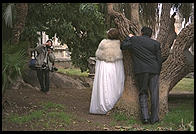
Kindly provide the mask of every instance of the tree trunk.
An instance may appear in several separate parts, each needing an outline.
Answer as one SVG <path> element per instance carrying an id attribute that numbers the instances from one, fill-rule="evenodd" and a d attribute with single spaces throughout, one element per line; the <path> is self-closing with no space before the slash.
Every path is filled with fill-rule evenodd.
<path id="1" fill-rule="evenodd" d="M 132 3 L 125 3 L 124 6 L 124 13 L 126 18 L 130 20 L 131 20 L 131 11 L 130 4 Z"/>
<path id="2" fill-rule="evenodd" d="M 194 66 L 192 61 L 187 60 L 190 55 L 188 48 L 192 45 L 194 37 L 194 25 L 192 24 L 183 29 L 177 38 L 173 47 L 173 52 L 170 56 L 167 49 L 170 49 L 171 43 L 174 38 L 170 38 L 170 42 L 167 41 L 169 35 L 172 32 L 171 27 L 172 21 L 168 23 L 168 19 L 163 21 L 158 38 L 161 44 L 161 48 L 163 48 L 162 53 L 168 56 L 167 60 L 163 64 L 161 73 L 160 77 L 159 100 L 160 112 L 159 114 L 161 119 L 168 111 L 168 94 L 171 89 L 188 73 L 193 70 Z M 123 59 L 125 71 L 125 84 L 124 91 L 122 96 L 119 100 L 114 109 L 114 110 L 123 111 L 128 115 L 132 115 L 135 117 L 139 117 L 139 110 L 138 91 L 135 85 L 134 76 L 132 71 L 132 67 L 131 54 L 125 50 L 123 53 Z M 115 22 L 116 26 L 119 30 L 120 34 L 120 40 L 122 41 L 128 34 L 132 32 L 138 35 L 138 29 L 137 31 L 138 26 L 131 21 L 127 19 L 124 15 L 113 10 L 113 6 L 112 3 L 108 3 L 108 12 L 110 15 L 115 17 Z M 170 10 L 171 6 L 170 4 L 163 4 L 162 16 L 166 19 Z"/>
<path id="3" fill-rule="evenodd" d="M 16 23 L 14 24 L 13 31 L 13 38 L 12 43 L 17 44 L 19 42 L 20 36 L 23 31 L 25 24 L 25 20 L 27 15 L 28 9 L 28 4 L 26 3 L 16 3 Z"/>
<path id="4" fill-rule="evenodd" d="M 158 3 L 140 3 L 139 5 L 141 9 L 140 10 L 140 22 L 142 25 L 143 26 L 147 26 L 151 28 L 153 32 L 152 33 L 152 38 L 154 38 L 156 33 L 155 32 L 155 27 L 157 22 L 158 12 L 157 14 L 158 7 Z"/>
<path id="5" fill-rule="evenodd" d="M 130 14 L 131 16 L 131 21 L 135 23 L 135 25 L 139 26 L 138 27 L 138 32 L 140 33 L 138 33 L 140 36 L 141 32 L 140 34 L 141 28 L 142 27 L 139 20 L 139 3 L 129 3 L 129 6 L 131 10 Z"/>
<path id="6" fill-rule="evenodd" d="M 139 117 L 139 108 L 138 91 L 135 85 L 135 82 L 133 78 L 134 77 L 133 74 L 131 59 L 131 55 L 128 51 L 124 51 L 126 52 L 123 52 L 123 59 L 125 71 L 125 77 L 126 75 L 125 82 L 125 87 L 122 96 L 116 105 L 114 109 L 115 110 L 119 111 L 123 111 L 129 116 L 133 115 L 134 116 Z M 121 42 L 127 35 L 132 32 L 133 33 L 137 35 L 140 33 L 137 31 L 138 27 L 124 16 L 124 15 L 113 10 L 113 6 L 112 3 L 108 3 L 108 12 L 110 15 L 115 17 L 115 21 L 116 25 L 119 30 L 120 34 L 120 38 Z M 133 30 L 131 32 L 129 30 Z"/>
<path id="7" fill-rule="evenodd" d="M 173 47 L 172 53 L 169 56 L 167 60 L 163 63 L 160 78 L 160 114 L 163 115 L 168 112 L 168 94 L 171 90 L 181 79 L 185 77 L 188 73 L 193 72 L 194 68 L 194 63 L 193 58 L 190 61 L 191 55 L 193 57 L 190 52 L 188 50 L 194 41 L 194 24 L 190 24 L 180 32 L 180 33 L 177 37 L 177 38 Z"/>
<path id="8" fill-rule="evenodd" d="M 157 37 L 157 42 L 158 40 L 161 44 L 161 50 L 163 59 L 165 60 L 167 59 L 169 55 L 170 49 L 173 43 L 175 38 L 176 38 L 177 34 L 176 34 L 174 25 L 175 21 L 174 16 L 176 15 L 172 15 L 171 19 L 170 16 L 170 11 L 172 4 L 170 3 L 164 3 L 162 6 L 162 10 L 160 22 L 160 30 Z"/>

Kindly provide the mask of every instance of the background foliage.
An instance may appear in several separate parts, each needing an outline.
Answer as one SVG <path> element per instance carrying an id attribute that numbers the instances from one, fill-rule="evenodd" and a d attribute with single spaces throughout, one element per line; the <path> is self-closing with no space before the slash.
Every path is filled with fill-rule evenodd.
<path id="1" fill-rule="evenodd" d="M 102 13 L 97 9 L 99 9 L 97 4 L 79 3 L 42 3 L 44 4 L 38 3 L 30 3 L 29 7 L 26 25 L 25 29 L 22 35 L 22 40 L 28 40 L 32 43 L 34 48 L 38 41 L 37 37 L 39 37 L 36 31 L 44 31 L 48 34 L 50 39 L 55 36 L 55 32 L 61 43 L 67 43 L 70 53 L 71 51 L 71 56 L 73 64 L 80 68 L 82 72 L 87 70 L 87 60 L 90 56 L 94 56 L 100 41 L 105 37 L 105 33 L 104 18 Z"/>
<path id="2" fill-rule="evenodd" d="M 9 44 L 9 42 L 3 42 L 2 53 L 2 92 L 4 95 L 5 90 L 9 85 L 10 83 L 13 84 L 12 82 L 16 80 L 19 77 L 17 76 L 21 76 L 24 68 L 23 68 L 25 63 L 27 62 L 27 52 L 28 42 L 20 42 L 20 44 L 16 45 L 18 46 Z"/>

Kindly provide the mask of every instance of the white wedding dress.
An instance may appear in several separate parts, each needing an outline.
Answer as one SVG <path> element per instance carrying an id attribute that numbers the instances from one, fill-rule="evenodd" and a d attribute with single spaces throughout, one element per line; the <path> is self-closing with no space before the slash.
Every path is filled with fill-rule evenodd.
<path id="1" fill-rule="evenodd" d="M 124 71 L 123 60 L 119 60 L 112 62 L 107 62 L 99 60 L 96 61 L 95 74 L 93 86 L 91 98 L 90 109 L 90 113 L 97 114 L 105 114 L 114 107 L 114 106 L 121 96 L 124 89 L 124 78 L 125 80 Z"/>

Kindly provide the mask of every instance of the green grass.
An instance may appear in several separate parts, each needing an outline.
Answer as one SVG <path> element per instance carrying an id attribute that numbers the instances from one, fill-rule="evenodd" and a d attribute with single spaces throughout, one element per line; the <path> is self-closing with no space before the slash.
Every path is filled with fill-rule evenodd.
<path id="1" fill-rule="evenodd" d="M 80 69 L 73 68 L 75 69 L 67 69 L 59 68 L 57 72 L 63 73 L 71 76 L 82 76 L 87 77 L 88 75 L 87 71 L 83 72 L 82 73 Z"/>
<path id="2" fill-rule="evenodd" d="M 127 122 L 129 125 L 135 124 L 139 122 L 140 121 L 138 121 L 132 117 L 130 117 Z"/>
<path id="3" fill-rule="evenodd" d="M 112 126 L 116 126 L 117 123 L 115 121 L 111 121 L 110 124 Z"/>
<path id="4" fill-rule="evenodd" d="M 46 103 L 42 102 L 42 106 L 45 110 L 54 108 L 58 109 L 62 109 L 62 111 L 65 107 L 61 104 L 58 104 L 50 102 L 44 102 Z"/>
<path id="5" fill-rule="evenodd" d="M 58 131 L 67 131 L 63 128 L 59 128 L 59 129 L 56 130 Z"/>
<path id="6" fill-rule="evenodd" d="M 11 122 L 20 124 L 32 121 L 33 120 L 38 120 L 42 118 L 43 116 L 43 111 L 42 110 L 38 110 L 38 111 L 31 112 L 31 113 L 26 115 L 20 116 L 16 114 L 11 115 L 9 118 L 9 119 Z"/>
<path id="7" fill-rule="evenodd" d="M 165 116 L 160 122 L 153 125 L 149 124 L 145 125 L 143 125 L 139 119 L 135 119 L 132 117 L 126 117 L 126 115 L 122 113 L 113 113 L 113 118 L 116 122 L 120 121 L 124 122 L 125 126 L 131 127 L 127 130 L 130 131 L 153 131 L 162 131 L 167 130 L 165 131 L 172 130 L 179 130 L 183 131 L 186 130 L 190 130 L 191 126 L 193 130 L 194 122 L 194 100 L 190 98 L 183 98 L 183 102 L 182 100 L 178 100 L 181 98 L 174 98 L 169 100 L 169 111 Z M 189 127 L 188 125 L 191 121 L 192 123 Z M 124 131 L 125 131 L 125 129 L 121 129 Z M 133 127 L 133 126 L 137 126 L 138 127 Z"/>
<path id="8" fill-rule="evenodd" d="M 125 126 L 131 127 L 127 130 L 134 131 L 162 131 L 167 130 L 165 131 L 172 130 L 182 130 L 180 131 L 187 130 L 191 130 L 189 129 L 195 130 L 193 129 L 194 125 L 194 98 L 190 97 L 185 97 L 181 98 L 177 97 L 171 97 L 168 99 L 169 103 L 169 111 L 165 116 L 160 122 L 153 125 L 149 124 L 150 125 L 143 125 L 140 120 L 136 119 L 135 119 L 132 117 L 127 117 L 122 113 L 114 113 L 113 116 L 114 120 L 117 121 L 123 121 L 125 124 Z M 185 91 L 194 92 L 194 79 L 188 78 L 183 78 L 174 88 L 172 91 Z M 122 131 L 126 130 L 121 128 Z M 134 125 L 138 127 L 133 127 Z M 191 125 L 187 125 L 190 124 L 191 122 Z"/>
<path id="9" fill-rule="evenodd" d="M 183 78 L 180 82 L 179 80 L 179 84 L 178 82 L 177 85 L 171 90 L 174 91 L 185 91 L 194 92 L 194 79 L 188 78 Z"/>
<path id="10" fill-rule="evenodd" d="M 31 112 L 24 115 L 13 114 L 8 117 L 7 120 L 15 124 L 19 124 L 24 125 L 24 123 L 30 123 L 32 129 L 36 129 L 36 128 L 41 126 L 46 129 L 51 130 L 49 129 L 55 128 L 58 126 L 59 126 L 58 129 L 63 129 L 64 126 L 69 125 L 72 119 L 72 115 L 65 112 L 65 108 L 62 104 L 58 104 L 51 102 L 41 102 L 40 105 L 42 110 L 35 110 Z"/>
<path id="11" fill-rule="evenodd" d="M 116 121 L 126 121 L 127 120 L 127 116 L 123 113 L 115 113 L 114 112 L 113 117 Z"/>
<path id="12" fill-rule="evenodd" d="M 48 113 L 48 115 L 49 118 L 57 119 L 62 121 L 66 124 L 70 124 L 71 120 L 71 115 L 68 114 L 64 112 L 52 112 Z"/>
<path id="13" fill-rule="evenodd" d="M 187 124 L 194 120 L 194 108 L 189 107 L 188 108 L 186 104 L 185 104 L 178 106 L 174 108 L 171 108 L 169 113 L 167 114 L 163 120 L 164 123 L 167 123 L 167 125 L 172 126 L 175 128 L 176 127 L 177 127 L 182 124 L 182 120 L 183 122 L 183 124 Z M 193 123 L 194 125 L 194 122 Z"/>

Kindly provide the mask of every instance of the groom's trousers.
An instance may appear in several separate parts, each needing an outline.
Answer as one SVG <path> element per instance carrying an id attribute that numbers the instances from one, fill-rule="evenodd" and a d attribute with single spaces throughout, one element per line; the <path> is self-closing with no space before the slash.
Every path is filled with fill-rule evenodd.
<path id="1" fill-rule="evenodd" d="M 158 74 L 146 73 L 139 73 L 141 74 L 136 74 L 136 80 L 139 91 L 139 100 L 141 111 L 141 115 L 142 119 L 146 119 L 150 119 L 151 121 L 155 121 L 159 120 L 158 114 L 159 110 L 159 76 Z M 150 92 L 151 104 L 151 114 L 150 118 L 149 118 L 148 109 L 148 88 Z"/>

